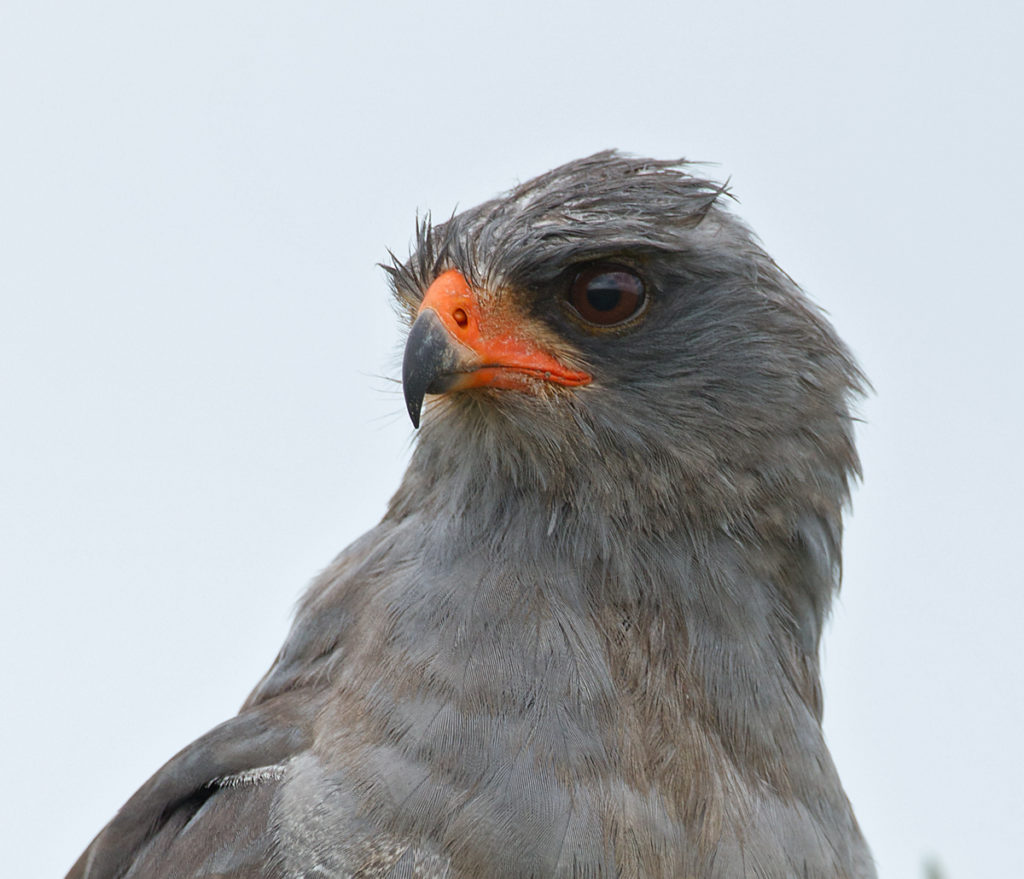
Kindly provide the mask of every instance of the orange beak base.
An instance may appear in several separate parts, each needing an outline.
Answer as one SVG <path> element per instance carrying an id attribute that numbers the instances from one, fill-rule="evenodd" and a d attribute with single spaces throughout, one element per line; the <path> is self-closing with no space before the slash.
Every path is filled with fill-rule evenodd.
<path id="1" fill-rule="evenodd" d="M 413 422 L 417 427 L 424 395 L 479 387 L 530 390 L 540 381 L 572 387 L 586 385 L 592 381 L 590 374 L 567 367 L 521 332 L 523 321 L 512 314 L 494 309 L 486 314 L 479 299 L 462 274 L 455 269 L 440 274 L 427 290 L 407 342 L 403 364 L 403 385 L 408 409 Z"/>

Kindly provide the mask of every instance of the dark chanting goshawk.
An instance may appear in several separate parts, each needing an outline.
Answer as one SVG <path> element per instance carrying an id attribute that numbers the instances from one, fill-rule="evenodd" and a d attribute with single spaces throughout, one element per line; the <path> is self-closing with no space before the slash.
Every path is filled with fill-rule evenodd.
<path id="1" fill-rule="evenodd" d="M 397 302 L 410 327 L 403 365 L 404 398 L 419 437 L 408 470 L 381 523 L 342 552 L 307 591 L 279 656 L 238 713 L 177 754 L 128 801 L 72 867 L 68 879 L 357 879 L 520 879 L 548 877 L 866 879 L 876 871 L 824 742 L 818 653 L 822 626 L 839 583 L 842 513 L 858 467 L 849 408 L 865 381 L 833 328 L 730 210 L 724 187 L 695 175 L 690 165 L 603 153 L 564 165 L 440 225 L 418 224 L 415 252 L 387 268 Z"/>

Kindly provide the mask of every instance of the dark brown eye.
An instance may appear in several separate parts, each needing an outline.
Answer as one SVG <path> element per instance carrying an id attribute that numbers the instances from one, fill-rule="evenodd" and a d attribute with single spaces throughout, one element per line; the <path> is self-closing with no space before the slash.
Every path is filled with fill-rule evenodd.
<path id="1" fill-rule="evenodd" d="M 585 268 L 576 277 L 569 292 L 569 302 L 584 321 L 598 326 L 609 327 L 622 323 L 640 312 L 646 302 L 643 281 L 630 270 L 622 266 L 611 264 L 600 264 Z"/>

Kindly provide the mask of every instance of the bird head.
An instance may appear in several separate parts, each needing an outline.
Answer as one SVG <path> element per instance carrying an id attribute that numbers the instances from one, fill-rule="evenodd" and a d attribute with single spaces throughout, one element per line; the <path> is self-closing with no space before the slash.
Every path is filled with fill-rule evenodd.
<path id="1" fill-rule="evenodd" d="M 387 267 L 398 303 L 411 324 L 402 370 L 408 412 L 418 427 L 424 398 L 428 397 L 416 462 L 434 474 L 468 472 L 522 491 L 531 488 L 568 508 L 581 505 L 655 530 L 679 523 L 680 517 L 734 523 L 761 517 L 790 518 L 807 504 L 833 516 L 846 497 L 848 476 L 857 469 L 848 403 L 862 388 L 862 375 L 827 321 L 731 211 L 727 187 L 693 174 L 686 163 L 635 158 L 608 151 L 561 166 L 440 225 L 420 222 L 414 254 Z"/>

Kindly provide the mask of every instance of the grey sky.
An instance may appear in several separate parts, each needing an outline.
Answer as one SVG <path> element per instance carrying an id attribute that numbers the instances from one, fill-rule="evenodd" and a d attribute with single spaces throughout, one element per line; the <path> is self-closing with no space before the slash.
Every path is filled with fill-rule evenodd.
<path id="1" fill-rule="evenodd" d="M 1017 875 L 1022 806 L 1021 515 L 1021 203 L 1024 199 L 1021 35 L 1024 16 L 1006 3 L 774 3 L 385 4 L 297 3 L 5 3 L 0 8 L 0 558 L 3 598 L 3 863 L 9 876 L 60 876 L 126 797 L 174 751 L 235 711 L 283 641 L 292 604 L 314 573 L 379 517 L 403 470 L 412 434 L 396 384 L 399 333 L 376 262 L 408 247 L 417 208 L 444 216 L 563 161 L 610 146 L 641 154 L 715 161 L 771 254 L 827 309 L 876 386 L 859 435 L 866 476 L 848 523 L 844 591 L 826 639 L 826 734 L 883 876 L 918 876 L 923 858 L 937 856 L 952 878 Z"/>

